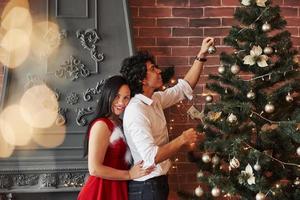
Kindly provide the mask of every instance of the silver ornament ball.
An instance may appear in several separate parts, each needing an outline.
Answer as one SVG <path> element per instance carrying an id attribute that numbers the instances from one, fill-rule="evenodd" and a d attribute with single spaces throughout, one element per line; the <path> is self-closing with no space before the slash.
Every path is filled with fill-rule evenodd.
<path id="1" fill-rule="evenodd" d="M 207 51 L 208 51 L 209 54 L 214 54 L 216 52 L 216 48 L 214 46 L 210 46 Z"/>
<path id="2" fill-rule="evenodd" d="M 205 152 L 202 156 L 202 161 L 205 163 L 209 163 L 211 160 L 210 156 L 207 154 Z"/>
<path id="3" fill-rule="evenodd" d="M 218 71 L 221 75 L 222 74 L 225 72 L 225 67 L 221 65 L 221 66 L 218 67 Z"/>
<path id="4" fill-rule="evenodd" d="M 271 30 L 271 25 L 267 22 L 263 24 L 262 27 L 262 31 L 267 32 Z"/>
<path id="5" fill-rule="evenodd" d="M 251 100 L 255 99 L 256 95 L 251 89 L 247 94 L 247 98 Z"/>
<path id="6" fill-rule="evenodd" d="M 298 156 L 300 156 L 300 147 L 298 147 L 296 151 Z"/>
<path id="7" fill-rule="evenodd" d="M 204 193 L 203 189 L 199 186 L 194 190 L 196 191 L 194 191 L 196 196 L 199 197 L 201 197 Z"/>
<path id="8" fill-rule="evenodd" d="M 218 187 L 214 187 L 211 191 L 211 193 L 213 197 L 217 197 L 220 196 L 221 192 L 221 191 Z"/>
<path id="9" fill-rule="evenodd" d="M 238 74 L 240 71 L 240 66 L 236 64 L 232 65 L 230 69 L 233 74 Z"/>
<path id="10" fill-rule="evenodd" d="M 199 171 L 197 174 L 197 178 L 200 178 L 204 176 L 204 175 L 203 171 Z"/>
<path id="11" fill-rule="evenodd" d="M 286 101 L 290 103 L 291 101 L 292 103 L 294 99 L 293 98 L 290 94 L 289 92 L 288 95 L 285 97 Z"/>
<path id="12" fill-rule="evenodd" d="M 213 166 L 214 165 L 218 165 L 220 161 L 220 158 L 216 155 L 214 155 L 212 159 Z"/>
<path id="13" fill-rule="evenodd" d="M 239 160 L 237 158 L 233 157 L 230 161 L 230 163 L 229 163 L 231 168 L 239 168 L 240 164 Z"/>
<path id="14" fill-rule="evenodd" d="M 269 55 L 271 55 L 273 52 L 273 48 L 268 46 L 264 48 L 264 51 L 263 49 L 264 54 Z"/>
<path id="15" fill-rule="evenodd" d="M 259 171 L 261 170 L 261 167 L 257 162 L 254 166 L 254 170 Z"/>
<path id="16" fill-rule="evenodd" d="M 212 102 L 213 98 L 212 95 L 208 95 L 205 97 L 205 101 L 208 103 Z"/>
<path id="17" fill-rule="evenodd" d="M 233 123 L 232 124 L 237 122 L 237 118 L 236 115 L 235 115 L 231 113 L 228 117 L 227 120 L 229 123 Z"/>
<path id="18" fill-rule="evenodd" d="M 275 109 L 274 105 L 269 102 L 269 103 L 265 105 L 265 108 L 264 108 L 267 113 L 272 113 L 276 110 Z"/>
<path id="19" fill-rule="evenodd" d="M 257 193 L 255 198 L 257 199 L 255 200 L 264 200 L 265 198 L 265 194 L 261 192 L 259 192 L 260 193 Z"/>

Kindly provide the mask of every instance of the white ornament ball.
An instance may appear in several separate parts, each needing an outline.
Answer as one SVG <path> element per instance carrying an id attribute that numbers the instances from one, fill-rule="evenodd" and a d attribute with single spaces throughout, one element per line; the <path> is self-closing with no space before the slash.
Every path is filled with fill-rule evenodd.
<path id="1" fill-rule="evenodd" d="M 230 69 L 233 74 L 238 74 L 240 71 L 240 66 L 236 64 L 232 65 Z"/>
<path id="2" fill-rule="evenodd" d="M 220 161 L 220 159 L 217 155 L 214 155 L 213 159 L 212 157 L 212 161 L 213 165 L 218 165 Z"/>
<path id="3" fill-rule="evenodd" d="M 269 102 L 269 103 L 265 105 L 265 108 L 264 108 L 267 113 L 273 113 L 275 109 L 274 105 Z"/>
<path id="4" fill-rule="evenodd" d="M 220 196 L 221 192 L 221 191 L 218 187 L 214 187 L 211 191 L 211 193 L 213 197 L 217 197 Z"/>
<path id="5" fill-rule="evenodd" d="M 262 31 L 267 32 L 271 30 L 271 25 L 267 22 L 265 23 L 264 23 L 262 27 Z"/>
<path id="6" fill-rule="evenodd" d="M 296 151 L 298 156 L 300 156 L 300 147 L 298 147 Z"/>
<path id="7" fill-rule="evenodd" d="M 264 51 L 263 49 L 264 54 L 269 55 L 271 55 L 273 52 L 273 48 L 268 46 L 264 48 Z"/>
<path id="8" fill-rule="evenodd" d="M 289 101 L 289 103 L 293 101 L 293 98 L 290 94 L 289 92 L 288 94 L 285 98 L 288 103 Z"/>
<path id="9" fill-rule="evenodd" d="M 207 154 L 205 152 L 202 156 L 202 161 L 205 163 L 209 163 L 211 160 L 210 156 Z"/>
<path id="10" fill-rule="evenodd" d="M 254 166 L 254 170 L 259 171 L 261 170 L 261 167 L 258 163 L 258 161 Z"/>
<path id="11" fill-rule="evenodd" d="M 256 98 L 256 94 L 251 90 L 247 93 L 247 98 L 251 100 L 254 100 Z"/>
<path id="12" fill-rule="evenodd" d="M 201 197 L 204 193 L 203 189 L 199 186 L 195 189 L 195 194 L 197 197 Z"/>
<path id="13" fill-rule="evenodd" d="M 197 178 L 200 178 L 204 176 L 204 173 L 201 171 L 200 170 L 197 174 Z"/>
<path id="14" fill-rule="evenodd" d="M 240 164 L 239 160 L 237 158 L 233 157 L 230 161 L 230 167 L 233 168 L 239 168 Z"/>
<path id="15" fill-rule="evenodd" d="M 214 100 L 213 99 L 212 95 L 208 95 L 205 97 L 205 101 L 208 103 L 210 103 Z"/>
<path id="16" fill-rule="evenodd" d="M 257 193 L 255 198 L 257 199 L 255 200 L 264 200 L 265 198 L 265 194 L 261 192 L 259 192 L 260 193 Z"/>
<path id="17" fill-rule="evenodd" d="M 236 115 L 235 115 L 231 113 L 228 117 L 227 119 L 229 123 L 233 123 L 232 124 L 237 122 L 237 118 Z"/>
<path id="18" fill-rule="evenodd" d="M 214 54 L 216 52 L 216 48 L 214 46 L 210 46 L 208 49 L 208 53 L 210 54 Z"/>
<path id="19" fill-rule="evenodd" d="M 219 66 L 218 68 L 218 72 L 221 74 L 223 74 L 225 71 L 225 67 L 223 66 Z"/>

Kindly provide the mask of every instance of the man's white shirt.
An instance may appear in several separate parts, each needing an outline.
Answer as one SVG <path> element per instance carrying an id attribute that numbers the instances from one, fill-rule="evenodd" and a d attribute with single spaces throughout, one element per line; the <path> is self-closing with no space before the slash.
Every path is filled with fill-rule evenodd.
<path id="1" fill-rule="evenodd" d="M 176 85 L 163 91 L 156 92 L 155 91 L 151 99 L 142 94 L 135 95 L 130 101 L 124 113 L 123 122 L 125 136 L 135 164 L 143 159 L 145 168 L 155 164 L 155 157 L 159 147 L 169 142 L 168 135 L 168 131 L 165 117 L 163 111 L 163 109 L 167 108 L 177 103 L 185 98 L 192 99 L 192 95 L 193 91 L 188 82 L 182 79 L 180 79 Z M 171 166 L 171 161 L 169 159 L 157 164 L 155 169 L 151 174 L 134 180 L 139 181 L 143 181 L 158 176 L 167 174 L 168 171 Z"/>

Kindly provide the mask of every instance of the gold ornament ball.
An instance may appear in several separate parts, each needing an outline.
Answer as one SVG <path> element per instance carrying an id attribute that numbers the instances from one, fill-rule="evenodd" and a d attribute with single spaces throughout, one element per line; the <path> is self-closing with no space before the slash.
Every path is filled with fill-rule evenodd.
<path id="1" fill-rule="evenodd" d="M 216 52 L 216 48 L 214 46 L 210 46 L 208 49 L 208 53 L 210 54 L 214 54 Z"/>
<path id="2" fill-rule="evenodd" d="M 218 72 L 221 74 L 223 74 L 225 71 L 225 67 L 223 66 L 219 66 L 218 68 Z"/>
<path id="3" fill-rule="evenodd" d="M 291 102 L 293 102 L 293 98 L 290 94 L 289 92 L 288 95 L 285 97 L 286 101 L 290 103 Z"/>
<path id="4" fill-rule="evenodd" d="M 265 198 L 265 194 L 261 192 L 259 192 L 260 193 L 257 193 L 255 198 L 257 199 L 255 200 L 264 200 Z"/>
<path id="5" fill-rule="evenodd" d="M 262 31 L 267 32 L 271 30 L 271 25 L 267 22 L 265 23 L 264 23 L 262 27 Z"/>
<path id="6" fill-rule="evenodd" d="M 255 99 L 256 95 L 251 89 L 247 94 L 247 98 L 251 100 Z"/>
<path id="7" fill-rule="evenodd" d="M 221 191 L 218 187 L 214 187 L 211 191 L 211 193 L 213 197 L 217 197 L 220 196 L 221 192 Z"/>
<path id="8" fill-rule="evenodd" d="M 264 108 L 267 113 L 273 113 L 275 110 L 275 108 L 273 104 L 269 103 L 265 105 L 265 108 Z"/>
<path id="9" fill-rule="evenodd" d="M 233 74 L 238 74 L 240 71 L 240 66 L 236 64 L 235 64 L 231 66 L 231 69 L 230 69 Z"/>
<path id="10" fill-rule="evenodd" d="M 209 155 L 205 153 L 205 154 L 202 155 L 202 160 L 204 163 L 208 163 L 212 160 L 211 159 Z"/>
<path id="11" fill-rule="evenodd" d="M 204 193 L 203 189 L 199 186 L 194 190 L 196 191 L 194 191 L 196 196 L 199 197 L 201 197 Z"/>
<path id="12" fill-rule="evenodd" d="M 230 164 L 229 162 L 231 168 L 239 168 L 240 164 L 239 160 L 238 159 L 234 157 L 234 158 L 230 160 Z"/>
<path id="13" fill-rule="evenodd" d="M 269 55 L 271 55 L 273 52 L 273 48 L 268 46 L 264 48 L 264 51 L 263 49 L 264 54 Z"/>
<path id="14" fill-rule="evenodd" d="M 212 102 L 213 100 L 213 99 L 212 95 L 208 95 L 205 97 L 205 101 L 208 103 Z"/>

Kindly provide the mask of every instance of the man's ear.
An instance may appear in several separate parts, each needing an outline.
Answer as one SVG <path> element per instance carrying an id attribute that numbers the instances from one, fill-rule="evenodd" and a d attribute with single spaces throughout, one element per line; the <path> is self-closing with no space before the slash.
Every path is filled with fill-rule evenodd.
<path id="1" fill-rule="evenodd" d="M 142 79 L 144 80 L 140 80 L 140 82 L 143 84 L 141 85 L 146 85 L 146 79 Z"/>

